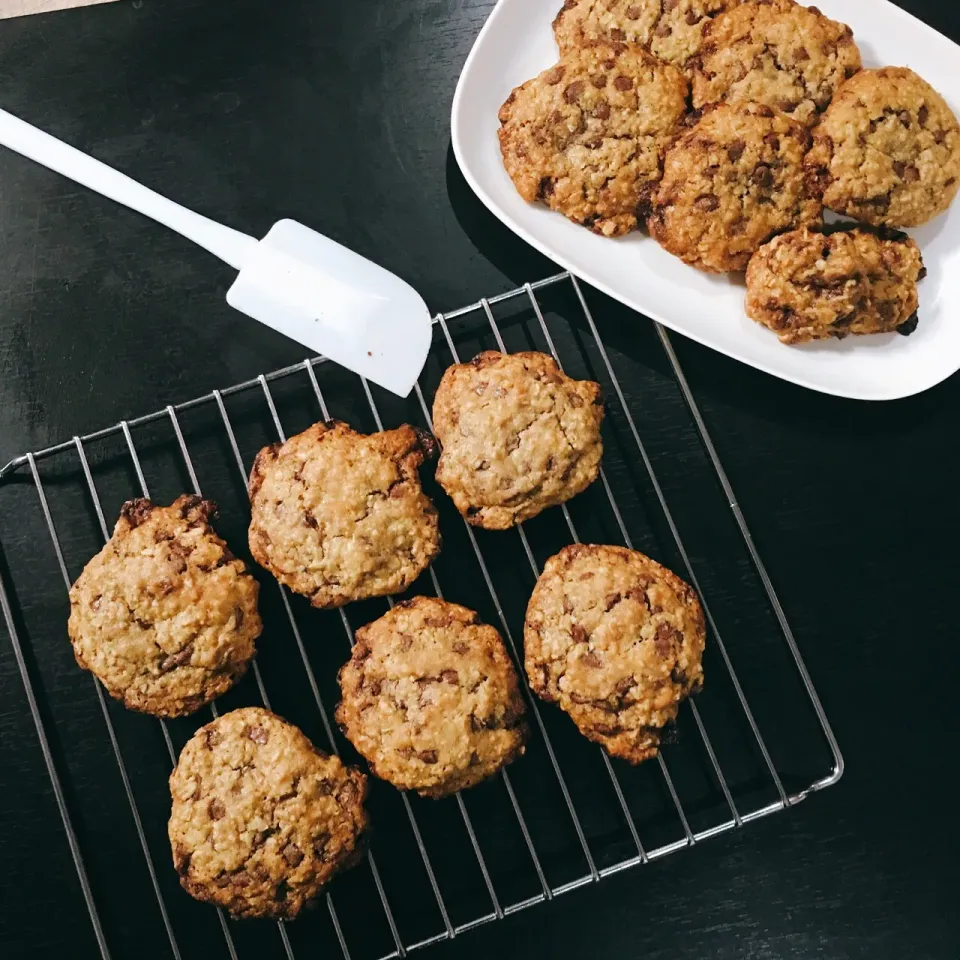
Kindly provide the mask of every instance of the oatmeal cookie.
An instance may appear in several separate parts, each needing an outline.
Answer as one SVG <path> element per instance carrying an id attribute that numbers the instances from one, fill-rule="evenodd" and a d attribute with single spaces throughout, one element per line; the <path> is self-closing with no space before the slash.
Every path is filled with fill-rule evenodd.
<path id="1" fill-rule="evenodd" d="M 217 506 L 196 496 L 182 496 L 167 508 L 143 498 L 125 502 L 111 539 L 87 565 L 71 589 L 68 631 L 78 665 L 96 675 L 111 695 L 133 710 L 169 718 L 190 714 L 229 689 L 244 674 L 255 653 L 255 641 L 263 629 L 257 608 L 258 584 L 210 525 Z"/>
<path id="2" fill-rule="evenodd" d="M 581 493 L 597 478 L 603 450 L 600 428 L 604 413 L 599 385 L 590 381 L 576 381 L 566 376 L 550 356 L 532 351 L 507 355 L 487 350 L 468 363 L 453 365 L 446 371 L 435 396 L 433 410 L 434 430 L 443 448 L 435 477 L 470 524 L 493 530 L 507 529 Z"/>
<path id="3" fill-rule="evenodd" d="M 699 51 L 705 25 L 714 17 L 737 4 L 741 0 L 566 0 L 553 23 L 554 32 L 561 52 L 580 47 L 591 40 L 636 43 L 647 49 L 658 59 L 684 69 L 691 57 Z"/>
<path id="4" fill-rule="evenodd" d="M 250 548 L 255 560 L 291 589 L 310 598 L 311 603 L 318 608 L 338 607 L 354 600 L 397 593 L 408 587 L 439 553 L 440 539 L 436 509 L 421 487 L 418 469 L 436 450 L 431 436 L 410 426 L 368 435 L 358 434 L 345 423 L 330 421 L 316 424 L 285 442 L 262 448 L 254 463 L 249 484 L 251 505 Z"/>
<path id="5" fill-rule="evenodd" d="M 804 124 L 813 124 L 827 107 L 839 86 L 861 68 L 861 58 L 850 27 L 827 18 L 815 7 L 804 7 L 790 0 L 748 0 L 705 24 L 700 51 L 691 63 L 694 108 L 720 101 L 737 102 L 752 101 L 768 104 Z"/>
<path id="6" fill-rule="evenodd" d="M 343 698 L 336 715 L 348 739 L 368 762 L 374 774 L 402 790 L 414 790 L 423 796 L 440 797 L 471 787 L 490 776 L 522 754 L 526 737 L 525 710 L 516 672 L 497 630 L 480 622 L 476 613 L 462 606 L 421 595 L 397 605 L 378 620 L 358 630 L 351 658 L 341 670 L 339 677 Z"/>
<path id="7" fill-rule="evenodd" d="M 562 55 L 558 64 L 514 90 L 501 108 L 499 137 L 504 165 L 522 198 L 528 202 L 540 200 L 570 219 L 610 238 L 635 229 L 651 192 L 660 177 L 662 151 L 686 111 L 687 82 L 677 69 L 656 60 L 637 45 L 592 43 Z"/>
<path id="8" fill-rule="evenodd" d="M 703 686 L 702 658 L 705 640 L 704 612 L 693 590 L 676 575 L 641 553 L 620 547 L 574 544 L 547 561 L 527 608 L 524 632 L 526 670 L 532 689 L 544 699 L 559 704 L 586 737 L 603 745 L 609 754 L 637 764 L 656 755 L 667 727 L 675 721 L 680 703 Z"/>
<path id="9" fill-rule="evenodd" d="M 169 781 L 173 804 L 168 829 L 175 867 L 184 889 L 198 900 L 216 904 L 237 917 L 295 918 L 337 872 L 355 863 L 361 855 L 361 836 L 369 824 L 364 805 L 368 779 L 360 772 L 317 750 L 298 728 L 265 709 L 252 707 L 232 711 L 201 728 L 184 747 Z"/>
<path id="10" fill-rule="evenodd" d="M 663 179 L 656 194 L 648 224 L 652 236 L 670 252 L 702 270 L 717 272 L 744 270 L 754 252 L 777 233 L 822 220 L 821 204 L 809 191 L 803 172 L 803 158 L 811 140 L 807 129 L 763 104 L 719 104 L 706 109 L 666 153 Z"/>
<path id="11" fill-rule="evenodd" d="M 925 273 L 918 245 L 904 233 L 854 228 L 825 234 L 804 228 L 777 237 L 758 251 L 751 260 L 746 276 L 747 287 L 746 312 L 749 317 L 775 331 L 782 343 L 790 344 L 833 337 L 896 331 L 909 335 L 916 327 L 918 301 L 917 282 Z"/>
<path id="12" fill-rule="evenodd" d="M 921 225 L 946 210 L 960 188 L 960 125 L 947 103 L 926 81 L 907 68 L 890 67 L 863 71 L 844 84 L 814 132 L 814 144 L 806 160 L 811 185 L 827 207 L 870 224 L 906 227 Z"/>

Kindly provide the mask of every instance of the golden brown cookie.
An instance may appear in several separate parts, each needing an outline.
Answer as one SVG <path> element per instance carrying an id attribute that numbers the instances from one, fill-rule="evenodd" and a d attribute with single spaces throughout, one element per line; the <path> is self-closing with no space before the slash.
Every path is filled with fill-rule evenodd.
<path id="1" fill-rule="evenodd" d="M 827 18 L 815 7 L 804 7 L 790 0 L 748 0 L 706 23 L 700 51 L 691 63 L 694 108 L 721 101 L 766 103 L 804 124 L 813 124 L 828 105 L 839 86 L 861 68 L 861 58 L 850 27 Z"/>
<path id="2" fill-rule="evenodd" d="M 791 344 L 826 338 L 842 338 L 849 334 L 869 334 L 896 330 L 906 335 L 914 331 L 917 323 L 917 282 L 925 273 L 919 248 L 906 234 L 890 231 L 873 231 L 859 228 L 837 231 L 826 235 L 805 228 L 776 237 L 753 256 L 747 271 L 746 315 L 773 330 L 783 343 Z"/>
<path id="3" fill-rule="evenodd" d="M 592 43 L 563 54 L 557 64 L 516 89 L 501 108 L 499 137 L 504 165 L 522 198 L 528 202 L 539 200 L 573 220 L 604 236 L 618 236 L 635 229 L 651 192 L 660 177 L 662 151 L 686 111 L 687 83 L 679 71 L 656 60 L 637 45 Z"/>
<path id="4" fill-rule="evenodd" d="M 666 250 L 704 271 L 719 272 L 744 270 L 755 251 L 777 233 L 822 220 L 821 203 L 810 193 L 804 177 L 803 158 L 811 140 L 808 130 L 764 104 L 746 103 L 708 106 L 666 153 L 663 176 L 648 223 L 651 234 Z"/>
<path id="5" fill-rule="evenodd" d="M 666 727 L 675 721 L 680 703 L 703 686 L 702 658 L 705 640 L 704 614 L 693 590 L 680 578 L 642 553 L 619 547 L 574 544 L 548 560 L 528 605 L 524 633 L 526 671 L 532 688 L 542 699 L 559 704 L 586 737 L 604 746 L 610 754 L 636 764 L 657 755 Z"/>
<path id="6" fill-rule="evenodd" d="M 295 918 L 337 872 L 355 863 L 361 855 L 360 839 L 369 822 L 364 806 L 367 784 L 365 775 L 316 749 L 298 728 L 265 709 L 252 707 L 232 711 L 201 728 L 184 747 L 169 780 L 173 804 L 168 828 L 174 863 L 183 888 L 198 900 L 216 904 L 237 917 Z"/>
<path id="7" fill-rule="evenodd" d="M 476 785 L 522 754 L 527 733 L 524 706 L 515 669 L 497 630 L 480 622 L 476 613 L 462 606 L 421 595 L 397 605 L 378 620 L 358 630 L 351 658 L 342 668 L 339 676 L 343 699 L 335 714 L 348 739 L 368 762 L 374 774 L 402 790 L 414 790 L 426 797 L 441 797 Z"/>
<path id="8" fill-rule="evenodd" d="M 863 71 L 844 84 L 814 132 L 814 144 L 806 160 L 811 185 L 829 208 L 875 225 L 916 226 L 928 221 L 948 208 L 960 186 L 960 125 L 947 103 L 926 81 L 907 68 L 890 67 Z"/>
<path id="9" fill-rule="evenodd" d="M 599 384 L 589 381 L 575 381 L 565 375 L 550 356 L 532 351 L 506 355 L 488 350 L 467 363 L 451 366 L 445 373 L 436 394 L 433 409 L 434 430 L 443 448 L 435 477 L 470 524 L 493 530 L 507 529 L 581 493 L 597 478 L 603 450 L 600 427 L 604 414 Z"/>
<path id="10" fill-rule="evenodd" d="M 343 422 L 317 423 L 297 436 L 262 449 L 254 462 L 249 484 L 251 505 L 250 546 L 254 559 L 289 588 L 308 597 L 316 608 L 338 607 L 354 600 L 397 593 L 409 586 L 439 553 L 440 539 L 436 509 L 422 489 L 418 469 L 436 448 L 431 436 L 410 426 L 368 435 L 359 434 Z"/>
<path id="11" fill-rule="evenodd" d="M 96 675 L 110 694 L 130 709 L 168 718 L 192 713 L 230 688 L 244 674 L 255 653 L 255 641 L 263 629 L 257 608 L 258 584 L 210 525 L 217 506 L 196 496 L 181 496 L 169 507 L 158 507 L 145 498 L 125 502 L 110 541 L 86 566 L 70 591 L 71 610 L 67 629 L 78 665 Z"/>
<path id="12" fill-rule="evenodd" d="M 713 17 L 737 4 L 741 0 L 566 0 L 553 23 L 554 32 L 561 52 L 580 47 L 591 41 L 623 42 L 640 44 L 658 59 L 683 69 L 700 47 L 705 26 Z"/>

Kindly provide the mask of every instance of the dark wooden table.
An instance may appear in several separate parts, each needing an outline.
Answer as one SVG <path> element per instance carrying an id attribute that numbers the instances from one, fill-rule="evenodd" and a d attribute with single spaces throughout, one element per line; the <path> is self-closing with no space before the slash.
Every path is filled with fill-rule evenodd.
<path id="1" fill-rule="evenodd" d="M 923 395 L 887 405 L 832 399 L 795 388 L 676 338 L 677 349 L 782 598 L 848 762 L 841 784 L 789 812 L 430 949 L 433 957 L 786 958 L 955 959 L 960 953 L 955 792 L 947 790 L 959 730 L 952 700 L 956 673 L 956 538 L 960 530 L 960 377 Z M 355 0 L 349 3 L 175 0 L 125 2 L 0 25 L 0 105 L 205 213 L 256 235 L 284 214 L 316 226 L 414 283 L 434 309 L 449 309 L 556 271 L 554 266 L 508 234 L 471 196 L 449 148 L 448 113 L 456 77 L 491 4 L 488 0 Z M 299 348 L 229 310 L 221 298 L 231 273 L 185 241 L 11 154 L 0 150 L 0 463 L 14 455 L 301 359 Z M 87 956 L 94 948 L 6 634 L 0 627 L 0 950 L 5 957 Z M 900 0 L 900 4 L 955 39 L 960 39 L 960 7 L 926 0 Z M 620 351 L 641 371 L 664 366 L 651 355 L 647 320 L 636 342 L 622 324 L 613 333 Z M 4 550 L 30 550 L 32 535 L 12 522 L 0 531 Z M 678 394 L 657 397 L 664 422 L 689 423 Z M 76 730 L 78 742 L 102 751 L 103 730 Z M 139 944 L 138 957 L 169 956 L 165 940 Z M 125 864 L 117 861 L 110 874 L 123 886 Z"/>

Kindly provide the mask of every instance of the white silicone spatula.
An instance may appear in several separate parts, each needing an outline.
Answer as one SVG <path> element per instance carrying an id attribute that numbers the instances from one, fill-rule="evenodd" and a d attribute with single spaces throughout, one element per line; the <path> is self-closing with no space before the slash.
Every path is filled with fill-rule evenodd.
<path id="1" fill-rule="evenodd" d="M 431 317 L 423 300 L 409 284 L 360 255 L 293 220 L 279 220 L 260 241 L 180 206 L 111 168 L 0 109 L 0 143 L 17 152 L 163 224 L 191 240 L 240 271 L 226 295 L 229 305 L 402 397 L 409 394 L 425 362 L 431 339 Z"/>

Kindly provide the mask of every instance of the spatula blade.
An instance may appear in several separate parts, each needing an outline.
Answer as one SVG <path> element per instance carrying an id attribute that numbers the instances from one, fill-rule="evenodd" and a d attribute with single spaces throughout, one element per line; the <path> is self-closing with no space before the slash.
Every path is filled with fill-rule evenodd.
<path id="1" fill-rule="evenodd" d="M 294 221 L 285 219 L 275 224 L 243 264 L 236 280 L 226 295 L 229 305 L 398 395 L 404 397 L 410 393 L 426 361 L 432 335 L 431 315 L 423 300 L 411 286 L 393 274 L 334 241 Z"/>

